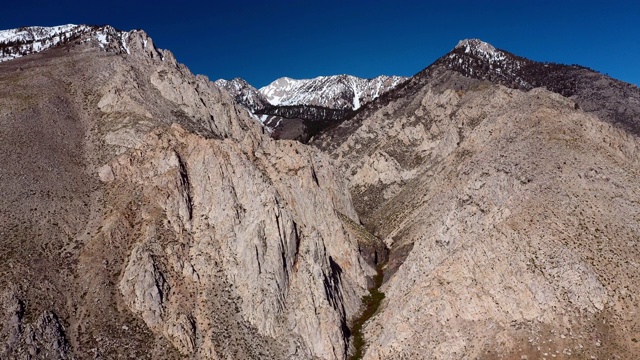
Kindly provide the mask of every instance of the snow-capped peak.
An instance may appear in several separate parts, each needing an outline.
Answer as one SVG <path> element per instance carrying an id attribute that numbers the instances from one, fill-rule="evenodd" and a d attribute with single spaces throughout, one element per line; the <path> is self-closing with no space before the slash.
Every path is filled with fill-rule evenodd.
<path id="1" fill-rule="evenodd" d="M 472 54 L 480 57 L 487 61 L 491 62 L 504 60 L 506 57 L 504 53 L 496 48 L 490 44 L 485 42 L 478 39 L 465 39 L 460 41 L 456 46 L 455 49 L 464 49 L 464 52 L 468 54 Z"/>
<path id="2" fill-rule="evenodd" d="M 162 56 L 155 48 L 151 40 L 143 31 L 135 30 L 127 32 L 118 30 L 110 26 L 93 26 L 68 24 L 58 26 L 48 27 L 34 26 L 0 31 L 0 62 L 39 52 L 80 39 L 84 43 L 92 41 L 105 51 L 113 51 L 123 54 L 131 54 L 131 42 L 136 41 L 135 46 L 151 57 Z"/>
<path id="3" fill-rule="evenodd" d="M 278 106 L 309 105 L 325 107 L 335 109 L 345 109 L 356 110 L 366 103 L 371 101 L 403 82 L 407 78 L 396 76 L 381 76 L 371 79 L 365 79 L 345 74 L 332 76 L 321 76 L 311 79 L 294 79 L 286 77 L 280 78 L 259 90 L 270 104 Z"/>
<path id="4" fill-rule="evenodd" d="M 510 86 L 525 89 L 530 89 L 533 85 L 522 78 L 522 69 L 531 64 L 530 60 L 526 59 L 498 49 L 491 45 L 478 39 L 467 39 L 459 42 L 453 50 L 438 60 L 437 63 L 466 76 L 506 84 Z"/>
<path id="5" fill-rule="evenodd" d="M 62 35 L 69 32 L 78 27 L 78 25 L 70 24 L 51 27 L 32 26 L 34 27 L 23 27 L 15 29 L 0 31 L 0 43 L 4 43 L 14 41 L 36 41 L 51 38 Z"/>

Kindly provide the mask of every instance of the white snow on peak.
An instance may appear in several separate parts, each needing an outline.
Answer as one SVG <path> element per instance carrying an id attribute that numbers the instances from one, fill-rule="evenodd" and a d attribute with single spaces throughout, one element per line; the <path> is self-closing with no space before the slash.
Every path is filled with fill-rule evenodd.
<path id="1" fill-rule="evenodd" d="M 0 62 L 20 57 L 25 55 L 42 51 L 58 45 L 70 39 L 75 36 L 89 31 L 91 27 L 80 25 L 68 24 L 51 27 L 43 27 L 39 26 L 25 27 L 0 31 Z"/>
<path id="2" fill-rule="evenodd" d="M 347 109 L 356 110 L 366 103 L 371 101 L 403 82 L 407 78 L 396 76 L 381 76 L 371 79 L 365 79 L 349 75 L 338 75 L 334 76 L 321 76 L 311 79 L 293 79 L 286 77 L 280 78 L 268 85 L 258 90 L 265 97 L 270 104 L 279 106 L 302 105 L 308 105 L 319 106 L 336 109 Z"/>
<path id="3" fill-rule="evenodd" d="M 452 52 L 447 56 L 448 62 L 447 66 L 452 69 L 462 72 L 465 76 L 489 78 L 511 79 L 512 83 L 518 84 L 523 88 L 530 88 L 534 87 L 519 76 L 519 71 L 531 61 L 521 58 L 500 50 L 487 43 L 477 39 L 467 39 L 459 42 Z M 480 59 L 483 64 L 478 65 L 475 59 Z"/>
<path id="4" fill-rule="evenodd" d="M 214 82 L 219 88 L 223 89 L 227 92 L 239 103 L 243 105 L 252 111 L 255 111 L 264 108 L 268 103 L 262 94 L 254 87 L 247 83 L 244 79 L 239 78 L 235 78 L 231 80 L 219 79 Z"/>
<path id="5" fill-rule="evenodd" d="M 127 42 L 128 42 L 129 36 L 135 31 L 124 32 L 126 31 L 120 31 L 108 25 L 101 27 L 93 29 L 93 37 L 97 40 L 99 45 L 101 49 L 116 48 L 122 53 L 131 54 L 131 52 Z"/>
<path id="6" fill-rule="evenodd" d="M 121 35 L 121 39 L 122 45 L 125 50 L 127 54 L 131 54 L 131 52 L 127 44 L 127 38 L 129 34 L 125 32 L 121 32 L 120 37 Z M 146 43 L 145 46 L 146 48 Z"/>
<path id="7" fill-rule="evenodd" d="M 465 49 L 465 53 L 469 54 L 473 54 L 482 58 L 490 62 L 501 61 L 506 59 L 506 55 L 501 51 L 497 49 L 490 44 L 485 42 L 478 39 L 466 39 L 461 41 L 456 45 L 455 49 Z"/>
<path id="8" fill-rule="evenodd" d="M 123 54 L 131 54 L 129 41 L 132 34 L 137 32 L 136 30 L 127 32 L 117 30 L 109 25 L 99 27 L 93 26 L 68 24 L 59 26 L 47 27 L 36 26 L 5 30 L 0 31 L 0 62 L 43 51 L 56 46 L 81 38 L 83 43 L 94 40 L 101 49 L 111 51 L 116 51 Z M 143 37 L 143 48 L 146 49 L 148 39 L 145 34 Z"/>
<path id="9" fill-rule="evenodd" d="M 99 43 L 101 48 L 103 48 L 108 45 L 108 39 L 107 34 L 100 32 L 96 34 L 96 39 L 97 39 Z"/>
<path id="10" fill-rule="evenodd" d="M 34 27 L 23 27 L 15 29 L 4 30 L 0 31 L 0 43 L 4 43 L 14 41 L 36 41 L 51 38 L 69 32 L 78 27 L 78 25 L 70 24 L 51 27 L 32 26 Z"/>

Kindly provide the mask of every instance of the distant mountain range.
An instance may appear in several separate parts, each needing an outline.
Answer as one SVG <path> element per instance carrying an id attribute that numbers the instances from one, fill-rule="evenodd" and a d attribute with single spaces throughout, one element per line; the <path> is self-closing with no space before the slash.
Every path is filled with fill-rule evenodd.
<path id="1" fill-rule="evenodd" d="M 259 90 L 265 97 L 269 103 L 275 106 L 289 106 L 306 105 L 337 109 L 357 110 L 363 105 L 374 100 L 407 79 L 406 77 L 394 76 L 379 76 L 372 79 L 364 79 L 349 75 L 338 75 L 336 76 L 321 76 L 313 79 L 303 80 L 297 80 L 285 77 L 279 79 L 264 87 Z"/>
<path id="2" fill-rule="evenodd" d="M 336 75 L 334 76 L 321 76 L 316 78 L 298 80 L 285 77 L 277 79 L 270 84 L 259 89 L 254 88 L 243 79 L 237 78 L 230 80 L 217 79 L 216 84 L 224 88 L 235 97 L 238 102 L 255 112 L 270 106 L 310 106 L 344 110 L 357 110 L 364 104 L 372 101 L 407 79 L 406 77 L 394 76 L 381 76 L 371 79 L 364 79 L 349 75 Z"/>
<path id="3" fill-rule="evenodd" d="M 408 79 L 400 76 L 381 76 L 371 79 L 364 79 L 349 75 L 337 75 L 335 76 L 322 76 L 312 79 L 297 80 L 286 77 L 281 78 L 262 88 L 256 89 L 242 79 L 238 78 L 231 80 L 217 80 L 216 84 L 228 91 L 239 103 L 247 107 L 267 127 L 271 130 L 275 138 L 306 140 L 324 129 L 345 119 L 366 104 L 374 100 Z"/>

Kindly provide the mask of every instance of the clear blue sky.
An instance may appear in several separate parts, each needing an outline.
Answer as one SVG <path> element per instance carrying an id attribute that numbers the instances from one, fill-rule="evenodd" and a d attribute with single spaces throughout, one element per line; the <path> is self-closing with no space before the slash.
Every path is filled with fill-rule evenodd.
<path id="1" fill-rule="evenodd" d="M 50 26 L 69 23 L 84 24 L 109 24 L 123 30 L 140 28 L 148 32 L 158 47 L 171 50 L 179 61 L 187 65 L 194 73 L 207 75 L 212 79 L 242 77 L 258 88 L 282 76 L 301 78 L 347 73 L 363 77 L 372 77 L 380 74 L 409 76 L 419 71 L 450 50 L 462 38 L 479 38 L 497 47 L 534 60 L 581 64 L 628 82 L 640 85 L 640 1 L 546 1 L 497 0 L 493 1 L 377 1 L 322 0 L 314 1 L 275 0 L 253 1 L 133 1 L 13 1 L 0 12 L 0 29 L 32 25 Z"/>

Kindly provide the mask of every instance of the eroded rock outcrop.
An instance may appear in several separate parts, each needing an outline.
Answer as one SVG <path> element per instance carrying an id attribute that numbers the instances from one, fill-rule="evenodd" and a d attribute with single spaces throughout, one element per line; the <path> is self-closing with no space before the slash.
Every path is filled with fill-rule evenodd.
<path id="1" fill-rule="evenodd" d="M 183 354 L 219 354 L 256 357 L 267 348 L 275 357 L 299 357 L 344 358 L 347 349 L 346 322 L 358 310 L 360 298 L 373 271 L 360 257 L 355 240 L 337 216 L 344 214 L 357 222 L 357 216 L 350 203 L 348 192 L 326 158 L 294 143 L 244 143 L 205 139 L 174 126 L 171 130 L 155 131 L 133 154 L 125 154 L 111 163 L 114 179 L 109 186 L 140 191 L 140 204 L 129 223 L 136 224 L 125 231 L 132 234 L 133 248 L 119 285 L 126 304 L 135 313 L 139 314 L 150 328 L 167 336 Z M 226 331 L 234 333 L 243 343 L 225 344 L 220 337 Z M 113 216 L 126 216 L 128 203 L 116 201 Z M 262 349 L 255 338 L 263 338 Z"/>
<path id="2" fill-rule="evenodd" d="M 3 358 L 55 359 L 67 359 L 72 357 L 69 345 L 64 328 L 59 319 L 53 312 L 45 311 L 36 318 L 30 320 L 25 318 L 25 303 L 13 289 L 7 289 L 0 297 L 0 305 L 2 305 L 4 321 L 1 328 L 0 337 L 4 345 L 0 354 Z"/>
<path id="3" fill-rule="evenodd" d="M 3 213 L 1 233 L 8 233 L 0 269 L 2 290 L 15 281 L 20 302 L 11 302 L 2 318 L 3 334 L 15 340 L 0 347 L 9 358 L 24 354 L 26 339 L 35 339 L 33 350 L 52 358 L 78 357 L 111 358 L 130 356 L 141 358 L 346 358 L 348 347 L 348 322 L 356 313 L 374 270 L 359 253 L 358 237 L 350 223 L 359 224 L 345 181 L 326 155 L 297 143 L 271 141 L 258 122 L 206 78 L 193 75 L 166 51 L 158 50 L 142 31 L 115 36 L 94 36 L 0 65 L 0 82 L 13 85 L 12 96 L 2 96 L 3 139 L 11 139 L 0 150 L 13 154 L 11 165 L 3 169 Z M 48 181 L 31 181 L 25 190 L 23 180 L 37 175 Z M 49 346 L 57 333 L 60 340 L 58 347 Z M 36 321 L 11 320 L 22 315 Z M 46 132 L 23 130 L 46 128 Z M 33 337 L 26 329 L 33 324 Z"/>

